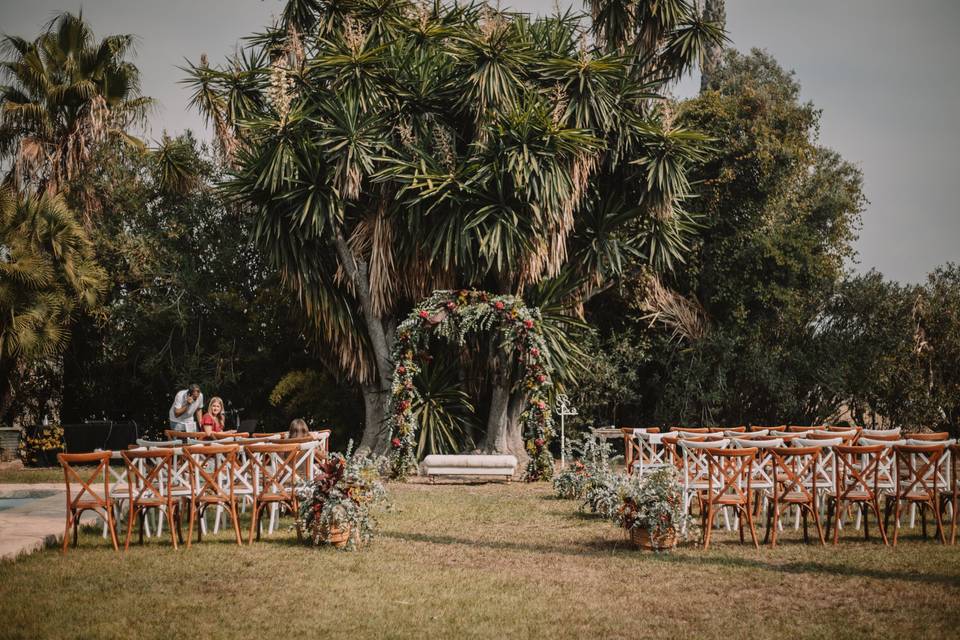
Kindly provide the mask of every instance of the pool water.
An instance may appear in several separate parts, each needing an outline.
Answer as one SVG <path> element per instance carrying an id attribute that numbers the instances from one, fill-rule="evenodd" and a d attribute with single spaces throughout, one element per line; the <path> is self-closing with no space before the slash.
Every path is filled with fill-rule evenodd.
<path id="1" fill-rule="evenodd" d="M 41 498 L 48 497 L 55 494 L 55 492 L 49 491 L 32 491 L 26 496 L 6 497 L 0 496 L 0 511 L 12 509 L 27 504 L 31 501 Z"/>

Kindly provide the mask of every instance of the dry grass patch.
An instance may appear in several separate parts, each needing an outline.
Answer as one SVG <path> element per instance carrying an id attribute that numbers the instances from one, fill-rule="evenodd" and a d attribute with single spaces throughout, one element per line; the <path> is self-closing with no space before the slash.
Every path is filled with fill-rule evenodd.
<path id="1" fill-rule="evenodd" d="M 390 485 L 395 508 L 381 518 L 381 534 L 370 547 L 358 553 L 300 547 L 289 530 L 253 546 L 239 549 L 224 536 L 178 552 L 155 540 L 122 556 L 114 553 L 96 535 L 87 535 L 64 559 L 51 549 L 13 564 L 0 565 L 0 618 L 9 637 L 117 637 L 132 628 L 143 638 L 317 636 L 422 638 L 551 637 L 631 638 L 642 637 L 741 637 L 748 628 L 752 637 L 956 637 L 960 588 L 960 550 L 910 538 L 896 549 L 849 539 L 836 548 L 803 545 L 790 530 L 784 545 L 774 550 L 741 546 L 725 534 L 709 552 L 687 547 L 665 556 L 632 551 L 614 526 L 576 512 L 576 504 L 551 498 L 547 485 L 409 485 Z"/>

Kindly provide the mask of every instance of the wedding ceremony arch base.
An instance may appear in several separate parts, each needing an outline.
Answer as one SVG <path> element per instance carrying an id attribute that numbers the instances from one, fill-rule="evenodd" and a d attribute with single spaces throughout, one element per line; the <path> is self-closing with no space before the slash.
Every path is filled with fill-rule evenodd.
<path id="1" fill-rule="evenodd" d="M 516 388 L 526 395 L 526 406 L 519 419 L 522 427 L 530 460 L 525 471 L 525 480 L 532 481 L 549 479 L 553 471 L 553 461 L 548 445 L 554 434 L 553 423 L 546 393 L 552 384 L 547 346 L 543 336 L 539 309 L 526 307 L 521 299 L 508 295 L 496 295 L 482 291 L 461 289 L 457 290 L 439 290 L 418 304 L 398 327 L 393 359 L 395 365 L 390 406 L 392 461 L 393 478 L 402 479 L 417 471 L 416 452 L 416 423 L 413 408 L 420 396 L 415 384 L 415 378 L 428 354 L 430 339 L 435 336 L 457 345 L 464 345 L 468 335 L 490 331 L 500 338 L 500 347 L 510 352 L 522 375 Z"/>

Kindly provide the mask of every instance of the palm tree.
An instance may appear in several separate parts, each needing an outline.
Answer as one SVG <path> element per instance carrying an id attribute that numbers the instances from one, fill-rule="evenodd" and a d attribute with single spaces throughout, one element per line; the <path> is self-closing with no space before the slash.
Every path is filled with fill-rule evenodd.
<path id="1" fill-rule="evenodd" d="M 590 297 L 638 262 L 662 271 L 682 260 L 695 223 L 683 208 L 688 167 L 703 157 L 704 136 L 674 127 L 658 91 L 697 61 L 702 43 L 723 36 L 697 15 L 690 2 L 653 0 L 630 3 L 640 13 L 628 38 L 570 12 L 535 20 L 482 5 L 450 6 L 394 0 L 292 0 L 280 25 L 253 39 L 254 52 L 219 69 L 202 64 L 188 68 L 196 104 L 217 127 L 226 122 L 236 169 L 227 192 L 256 213 L 258 241 L 300 300 L 321 341 L 333 348 L 345 373 L 361 384 L 368 411 L 362 446 L 383 450 L 388 438 L 383 428 L 393 372 L 389 356 L 398 317 L 433 289 L 472 286 L 526 296 L 565 312 L 549 315 L 554 323 L 574 322 L 572 315 Z M 495 347 L 483 350 L 492 373 L 485 449 L 499 448 L 523 404 L 507 354 Z M 506 449 L 523 456 L 522 438 L 510 437 Z M 599 44 L 587 44 L 590 30 Z"/>
<path id="2" fill-rule="evenodd" d="M 66 346 L 72 321 L 78 312 L 90 310 L 97 305 L 105 289 L 106 275 L 96 262 L 87 234 L 61 196 L 51 194 L 16 196 L 6 187 L 0 190 L 0 324 L 0 421 L 5 420 L 14 401 L 16 378 L 35 362 L 58 355 Z"/>
<path id="3" fill-rule="evenodd" d="M 95 145 L 110 135 L 139 146 L 143 144 L 128 134 L 126 129 L 144 116 L 153 101 L 140 95 L 139 70 L 126 59 L 134 44 L 134 37 L 128 34 L 110 35 L 98 41 L 81 14 L 62 13 L 53 18 L 41 35 L 31 41 L 16 36 L 5 36 L 0 42 L 0 51 L 6 58 L 0 62 L 0 71 L 6 84 L 0 87 L 0 164 L 7 166 L 6 179 L 17 186 L 58 191 L 87 166 Z"/>

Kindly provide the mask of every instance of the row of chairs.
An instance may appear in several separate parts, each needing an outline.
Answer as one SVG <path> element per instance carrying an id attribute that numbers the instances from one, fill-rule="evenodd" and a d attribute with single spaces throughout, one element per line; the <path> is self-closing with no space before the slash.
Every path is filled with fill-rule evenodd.
<path id="1" fill-rule="evenodd" d="M 286 510 L 294 514 L 299 510 L 295 488 L 301 481 L 312 479 L 327 454 L 328 437 L 283 438 L 273 435 L 253 439 L 241 433 L 226 437 L 205 441 L 192 438 L 157 441 L 139 440 L 136 446 L 119 452 L 104 451 L 86 454 L 60 454 L 58 458 L 65 474 L 67 509 L 63 551 L 68 547 L 71 528 L 76 546 L 80 515 L 88 510 L 96 514 L 104 521 L 104 531 L 118 550 L 116 527 L 123 514 L 127 514 L 125 549 L 129 547 L 135 520 L 140 521 L 140 540 L 142 544 L 145 527 L 149 533 L 148 515 L 155 511 L 157 518 L 156 531 L 160 536 L 165 521 L 175 549 L 182 542 L 182 509 L 188 508 L 189 522 L 186 544 L 190 546 L 195 525 L 199 542 L 205 530 L 205 514 L 210 507 L 216 507 L 216 528 L 223 514 L 231 521 L 238 544 L 242 544 L 238 509 L 252 508 L 249 540 L 260 539 L 264 510 L 271 509 L 271 530 L 278 511 Z M 118 470 L 109 463 L 118 458 L 124 463 Z M 168 435 L 183 435 L 171 431 Z"/>
<path id="2" fill-rule="evenodd" d="M 744 428 L 717 430 L 623 430 L 628 472 L 642 474 L 671 464 L 682 473 L 686 509 L 699 505 L 704 532 L 704 546 L 709 548 L 715 517 L 721 512 L 729 523 L 728 511 L 733 511 L 743 541 L 745 523 L 758 546 L 753 517 L 767 508 L 767 539 L 775 546 L 783 510 L 795 509 L 797 529 L 802 518 L 806 540 L 808 516 L 814 521 L 821 544 L 825 540 L 821 523 L 825 511 L 827 534 L 833 523 L 833 540 L 836 545 L 845 516 L 855 509 L 857 528 L 862 522 L 865 537 L 869 538 L 867 519 L 872 511 L 885 544 L 891 515 L 894 522 L 893 545 L 898 541 L 903 506 L 910 505 L 911 527 L 919 511 L 925 536 L 928 512 L 934 517 L 940 542 L 946 542 L 943 520 L 948 511 L 952 517 L 950 541 L 955 544 L 957 528 L 960 448 L 946 433 L 912 434 L 907 439 L 897 430 L 877 430 L 797 427 L 786 429 L 761 429 L 749 432 Z"/>

